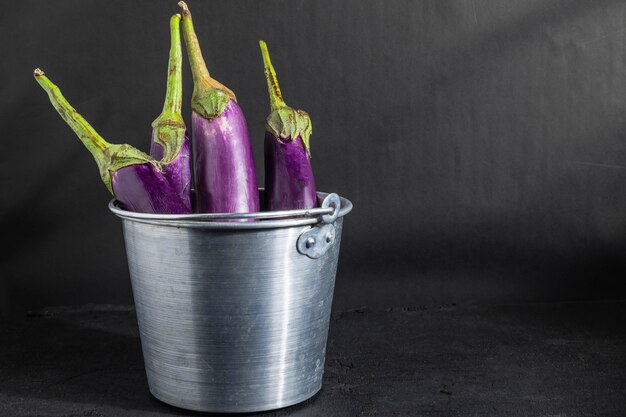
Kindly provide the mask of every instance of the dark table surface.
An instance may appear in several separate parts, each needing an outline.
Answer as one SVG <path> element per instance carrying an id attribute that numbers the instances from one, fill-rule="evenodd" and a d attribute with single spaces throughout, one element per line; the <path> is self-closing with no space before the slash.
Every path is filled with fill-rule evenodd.
<path id="1" fill-rule="evenodd" d="M 279 416 L 615 416 L 626 416 L 626 301 L 481 306 L 463 305 L 415 306 L 377 311 L 359 310 L 333 313 L 322 392 L 300 405 L 261 414 L 266 417 Z M 134 312 L 131 307 L 104 306 L 48 309 L 2 328 L 0 335 L 0 416 L 192 416 L 203 415 L 168 406 L 153 398 L 148 392 Z"/>

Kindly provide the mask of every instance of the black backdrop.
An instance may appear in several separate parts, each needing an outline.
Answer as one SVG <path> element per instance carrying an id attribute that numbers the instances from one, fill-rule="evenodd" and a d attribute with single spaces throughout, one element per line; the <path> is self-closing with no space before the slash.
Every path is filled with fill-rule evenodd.
<path id="1" fill-rule="evenodd" d="M 354 201 L 355 210 L 346 218 L 334 308 L 375 307 L 470 302 L 503 302 L 617 298 L 625 296 L 626 246 L 626 13 L 624 1 L 590 0 L 430 0 L 188 1 L 211 74 L 234 90 L 246 114 L 260 169 L 264 120 L 269 108 L 257 40 L 267 40 L 287 103 L 307 110 L 313 119 L 312 153 L 319 190 L 338 192 Z M 0 92 L 2 277 L 0 281 L 0 312 L 5 316 L 51 305 L 132 302 L 120 221 L 107 211 L 108 193 L 99 178 L 94 161 L 53 109 L 31 75 L 34 67 L 42 67 L 75 107 L 110 141 L 130 143 L 147 151 L 151 122 L 162 106 L 169 43 L 168 18 L 177 11 L 176 1 L 59 1 L 14 1 L 0 11 Z M 185 67 L 185 111 L 188 116 L 191 76 Z"/>

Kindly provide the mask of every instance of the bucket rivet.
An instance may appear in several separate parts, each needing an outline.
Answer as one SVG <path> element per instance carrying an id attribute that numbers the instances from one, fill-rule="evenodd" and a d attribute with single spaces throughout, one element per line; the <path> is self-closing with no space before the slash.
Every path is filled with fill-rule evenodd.
<path id="1" fill-rule="evenodd" d="M 314 238 L 313 237 L 309 237 L 306 241 L 306 247 L 309 248 L 310 248 L 316 243 Z"/>
<path id="2" fill-rule="evenodd" d="M 328 233 L 326 236 L 326 242 L 330 244 L 333 239 L 333 235 L 332 233 Z"/>

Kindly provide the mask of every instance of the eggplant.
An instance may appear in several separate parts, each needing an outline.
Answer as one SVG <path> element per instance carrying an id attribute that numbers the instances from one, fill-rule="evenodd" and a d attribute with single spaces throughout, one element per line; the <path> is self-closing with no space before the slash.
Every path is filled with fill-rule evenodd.
<path id="1" fill-rule="evenodd" d="M 259 211 L 259 197 L 255 163 L 247 125 L 242 111 L 233 92 L 210 76 L 201 52 L 198 40 L 194 30 L 191 14 L 186 4 L 181 1 L 183 34 L 193 76 L 194 86 L 191 103 L 192 111 L 192 147 L 196 194 L 196 211 L 204 213 L 242 213 Z"/>
<path id="2" fill-rule="evenodd" d="M 316 187 L 311 163 L 310 142 L 312 127 L 309 115 L 304 111 L 287 106 L 282 96 L 275 71 L 270 59 L 269 53 L 265 41 L 259 40 L 269 95 L 271 112 L 266 119 L 266 129 L 264 143 L 265 167 L 265 206 L 268 211 L 313 208 L 318 205 L 316 191 Z"/>
<path id="3" fill-rule="evenodd" d="M 47 93 L 51 102 L 59 114 L 78 136 L 81 141 L 93 156 L 98 166 L 101 178 L 108 189 L 118 201 L 121 208 L 131 211 L 150 213 L 164 213 L 183 214 L 191 212 L 189 205 L 182 200 L 175 186 L 170 183 L 163 169 L 163 165 L 150 156 L 128 144 L 111 144 L 99 135 L 95 130 L 69 103 L 62 94 L 59 88 L 50 81 L 42 70 L 34 69 L 34 75 L 35 79 Z"/>
<path id="4" fill-rule="evenodd" d="M 180 35 L 181 14 L 176 14 L 171 17 L 170 22 L 171 45 L 169 54 L 167 84 L 166 95 L 162 111 L 152 124 L 153 129 L 151 138 L 150 155 L 161 163 L 164 173 L 187 207 L 189 212 L 192 212 L 191 191 L 192 184 L 191 149 L 190 140 L 186 133 L 186 127 L 182 115 L 182 49 Z"/>

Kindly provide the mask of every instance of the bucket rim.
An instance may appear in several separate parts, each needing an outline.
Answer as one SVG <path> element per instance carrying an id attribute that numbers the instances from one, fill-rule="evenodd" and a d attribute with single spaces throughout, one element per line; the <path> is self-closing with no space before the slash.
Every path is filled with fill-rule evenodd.
<path id="1" fill-rule="evenodd" d="M 116 199 L 112 199 L 108 205 L 109 210 L 121 219 L 142 223 L 163 226 L 209 229 L 261 229 L 278 228 L 313 225 L 323 222 L 323 217 L 334 213 L 334 207 L 273 211 L 265 211 L 249 213 L 204 213 L 182 214 L 158 214 L 127 211 L 120 208 Z M 340 203 L 340 207 L 337 218 L 347 215 L 353 208 L 352 202 L 344 197 L 338 196 Z M 317 192 L 318 200 L 322 201 L 333 193 Z M 257 221 L 244 221 L 250 218 Z"/>

